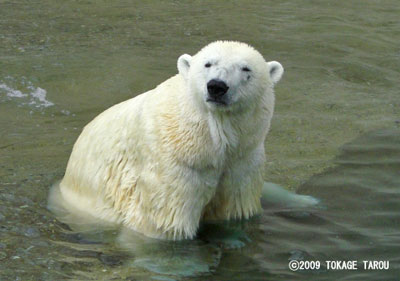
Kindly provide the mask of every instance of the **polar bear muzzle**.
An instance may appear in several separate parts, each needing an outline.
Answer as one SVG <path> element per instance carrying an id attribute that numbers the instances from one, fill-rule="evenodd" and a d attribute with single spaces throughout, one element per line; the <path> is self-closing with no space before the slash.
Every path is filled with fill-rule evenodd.
<path id="1" fill-rule="evenodd" d="M 221 80 L 217 79 L 212 79 L 207 83 L 207 87 L 208 93 L 207 102 L 212 102 L 220 104 L 227 104 L 223 97 L 227 92 L 229 88 L 225 82 Z"/>

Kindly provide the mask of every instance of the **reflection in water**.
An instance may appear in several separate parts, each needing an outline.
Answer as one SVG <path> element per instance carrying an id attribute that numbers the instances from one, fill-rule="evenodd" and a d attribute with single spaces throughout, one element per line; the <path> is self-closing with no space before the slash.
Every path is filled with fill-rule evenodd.
<path id="1" fill-rule="evenodd" d="M 64 201 L 60 192 L 58 182 L 51 189 L 48 208 L 56 215 L 58 220 L 62 221 L 67 231 L 63 237 L 71 245 L 65 244 L 65 246 L 73 247 L 74 243 L 91 245 L 95 244 L 96 248 L 103 248 L 103 251 L 107 249 L 106 243 L 111 243 L 117 248 L 112 251 L 122 251 L 124 254 L 118 262 L 128 268 L 142 268 L 155 274 L 159 274 L 179 276 L 193 276 L 210 273 L 217 267 L 221 254 L 221 250 L 215 245 L 211 244 L 207 244 L 199 240 L 191 241 L 167 241 L 150 238 L 123 227 L 117 224 L 109 223 L 85 213 L 72 212 L 63 205 Z M 99 256 L 103 252 L 93 251 L 97 253 L 95 256 Z"/>
<path id="2" fill-rule="evenodd" d="M 136 257 L 126 264 L 128 266 L 139 267 L 147 269 L 152 273 L 184 277 L 190 277 L 198 275 L 207 275 L 216 270 L 221 257 L 221 250 L 216 246 L 211 244 L 207 244 L 199 240 L 189 241 L 165 241 L 153 239 L 144 236 L 125 229 L 121 233 L 118 238 L 117 242 L 120 247 L 127 250 Z"/>

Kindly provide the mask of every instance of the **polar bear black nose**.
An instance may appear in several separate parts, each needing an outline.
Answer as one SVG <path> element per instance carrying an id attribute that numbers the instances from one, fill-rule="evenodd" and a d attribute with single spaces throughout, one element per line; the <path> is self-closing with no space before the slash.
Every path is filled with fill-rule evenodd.
<path id="1" fill-rule="evenodd" d="M 227 92 L 229 88 L 226 84 L 226 83 L 221 80 L 213 79 L 207 83 L 208 94 L 209 92 L 210 97 L 214 98 L 218 98 L 222 96 Z"/>

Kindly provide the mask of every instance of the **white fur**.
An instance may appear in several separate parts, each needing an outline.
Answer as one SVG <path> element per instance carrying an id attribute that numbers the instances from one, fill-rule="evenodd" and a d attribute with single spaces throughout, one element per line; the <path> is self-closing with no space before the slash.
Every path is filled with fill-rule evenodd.
<path id="1" fill-rule="evenodd" d="M 282 66 L 276 62 L 267 63 L 258 52 L 246 44 L 227 41 L 219 41 L 210 44 L 193 56 L 185 54 L 178 59 L 179 74 L 167 80 L 154 89 L 110 108 L 98 116 L 86 126 L 74 146 L 60 189 L 63 198 L 67 203 L 63 206 L 75 206 L 74 209 L 108 221 L 121 223 L 130 228 L 151 237 L 170 239 L 194 238 L 201 219 L 212 220 L 249 218 L 261 211 L 260 199 L 263 183 L 262 174 L 264 162 L 264 141 L 270 126 L 274 105 L 273 85 L 279 81 L 283 72 Z M 227 105 L 221 106 L 207 102 L 207 82 L 212 79 L 222 79 L 229 87 L 226 97 Z M 211 66 L 205 67 L 208 62 Z"/>
<path id="2" fill-rule="evenodd" d="M 268 67 L 268 71 L 269 71 L 272 82 L 275 84 L 280 80 L 283 74 L 284 70 L 282 66 L 279 62 L 273 61 L 267 63 Z"/>

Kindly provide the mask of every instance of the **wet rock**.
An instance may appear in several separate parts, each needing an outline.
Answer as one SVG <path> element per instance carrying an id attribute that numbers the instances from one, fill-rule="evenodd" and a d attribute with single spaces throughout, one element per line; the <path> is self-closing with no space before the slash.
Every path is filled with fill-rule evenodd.
<path id="1" fill-rule="evenodd" d="M 4 221 L 5 220 L 5 216 L 4 215 L 0 213 L 0 222 Z"/>
<path id="2" fill-rule="evenodd" d="M 7 201 L 15 201 L 15 196 L 12 194 L 3 194 L 2 197 Z"/>
<path id="3" fill-rule="evenodd" d="M 30 243 L 33 245 L 39 247 L 48 247 L 51 245 L 48 242 L 40 240 L 34 240 Z"/>
<path id="4" fill-rule="evenodd" d="M 27 248 L 17 248 L 16 250 L 16 254 L 21 257 L 26 257 L 24 256 L 30 255 L 30 251 L 34 248 L 35 248 L 34 246 L 30 246 Z"/>
<path id="5" fill-rule="evenodd" d="M 40 232 L 37 228 L 33 227 L 29 227 L 24 230 L 24 235 L 28 237 L 35 238 L 40 237 Z"/>
<path id="6" fill-rule="evenodd" d="M 101 254 L 98 258 L 104 265 L 113 266 L 121 265 L 126 257 L 127 256 L 119 255 L 114 255 Z"/>
<path id="7" fill-rule="evenodd" d="M 4 252 L 0 252 L 0 260 L 2 260 L 6 258 L 7 258 L 7 254 Z"/>
<path id="8" fill-rule="evenodd" d="M 45 259 L 45 264 L 46 264 L 48 269 L 51 270 L 58 270 L 56 271 L 62 270 L 62 264 L 59 263 L 59 262 L 52 259 L 47 259 L 46 261 Z"/>
<path id="9" fill-rule="evenodd" d="M 6 244 L 2 243 L 0 243 L 0 249 L 5 249 L 6 248 Z"/>
<path id="10" fill-rule="evenodd" d="M 154 280 L 165 281 L 177 281 L 176 279 L 168 278 L 170 277 L 160 276 L 154 276 L 150 278 Z"/>
<path id="11" fill-rule="evenodd" d="M 291 255 L 288 260 L 304 260 L 307 255 L 307 253 L 303 251 L 299 250 L 294 250 L 290 251 L 290 253 Z"/>
<path id="12" fill-rule="evenodd" d="M 0 224 L 0 233 L 3 232 L 4 233 L 9 231 L 9 229 L 5 226 Z"/>
<path id="13" fill-rule="evenodd" d="M 29 198 L 25 197 L 21 197 L 20 199 L 25 205 L 29 205 L 30 206 L 34 204 L 32 200 Z"/>
<path id="14" fill-rule="evenodd" d="M 71 249 L 68 249 L 67 252 L 70 252 L 71 255 L 75 257 L 83 257 L 96 258 L 101 255 L 101 252 L 94 251 L 88 250 L 79 251 Z"/>
<path id="15" fill-rule="evenodd" d="M 93 241 L 86 238 L 80 233 L 61 233 L 60 235 L 61 239 L 65 240 L 68 242 L 82 244 L 99 244 L 102 242 L 97 241 Z"/>

